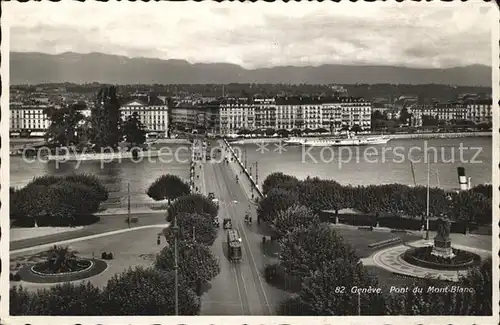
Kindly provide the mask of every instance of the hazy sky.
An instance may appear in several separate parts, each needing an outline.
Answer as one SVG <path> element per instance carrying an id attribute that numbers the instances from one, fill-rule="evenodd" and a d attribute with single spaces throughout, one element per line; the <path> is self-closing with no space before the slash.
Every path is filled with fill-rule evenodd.
<path id="1" fill-rule="evenodd" d="M 419 67 L 451 67 L 478 63 L 491 65 L 491 19 L 496 5 L 481 2 L 469 3 L 385 3 L 343 2 L 339 4 L 330 2 L 316 3 L 228 3 L 202 2 L 172 3 L 112 2 L 108 3 L 64 1 L 59 3 L 41 2 L 20 3 L 16 2 L 3 3 L 3 20 L 7 17 L 11 26 L 11 51 L 55 53 L 70 52 L 82 53 L 99 52 L 136 57 L 151 57 L 165 59 L 184 59 L 190 62 L 223 62 L 236 64 L 249 68 L 283 65 L 362 64 L 393 65 Z"/>

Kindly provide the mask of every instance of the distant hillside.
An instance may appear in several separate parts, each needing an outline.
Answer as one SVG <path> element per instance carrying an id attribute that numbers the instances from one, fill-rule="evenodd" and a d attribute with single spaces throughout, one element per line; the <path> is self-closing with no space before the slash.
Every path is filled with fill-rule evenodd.
<path id="1" fill-rule="evenodd" d="M 381 83 L 404 84 L 445 84 L 469 86 L 484 86 L 491 87 L 491 68 L 483 65 L 476 65 L 445 69 L 419 69 L 383 66 L 323 65 L 316 67 L 302 67 L 286 66 L 248 70 L 237 65 L 221 63 L 205 64 L 192 64 L 183 60 L 165 60 L 146 58 L 135 58 L 97 53 L 84 54 L 68 53 L 53 55 L 38 53 L 29 53 L 11 52 L 10 57 L 10 72 L 11 84 L 31 84 L 68 82 L 79 83 L 97 82 L 121 84 L 155 83 L 166 84 L 203 84 L 252 83 L 331 84 Z"/>

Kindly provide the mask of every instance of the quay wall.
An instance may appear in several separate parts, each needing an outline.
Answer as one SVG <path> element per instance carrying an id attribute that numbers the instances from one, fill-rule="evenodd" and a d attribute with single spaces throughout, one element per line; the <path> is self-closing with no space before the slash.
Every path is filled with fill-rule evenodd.
<path id="1" fill-rule="evenodd" d="M 79 154 L 57 155 L 47 155 L 46 158 L 49 161 L 82 161 L 101 160 L 130 159 L 134 158 L 131 152 L 124 152 L 122 153 L 119 152 L 115 153 L 97 153 Z M 163 156 L 171 155 L 171 153 L 163 153 L 160 151 L 147 151 L 143 152 L 138 152 L 138 155 L 136 159 L 151 158 Z"/>
<path id="2" fill-rule="evenodd" d="M 421 133 L 399 134 L 393 134 L 383 135 L 392 139 L 435 139 L 433 138 L 440 139 L 450 139 L 454 138 L 473 137 L 492 137 L 492 132 L 458 132 L 454 133 Z"/>
<path id="3" fill-rule="evenodd" d="M 390 134 L 383 134 L 384 137 L 392 139 L 448 139 L 470 137 L 492 137 L 492 132 L 457 132 L 453 133 L 412 133 Z M 234 144 L 252 144 L 259 143 L 263 141 L 267 143 L 276 143 L 280 142 L 284 140 L 283 138 L 261 137 L 257 138 L 250 138 L 238 139 L 228 142 Z M 302 136 L 298 138 L 331 138 L 333 135 L 316 135 L 312 136 Z M 360 137 L 377 136 L 382 136 L 381 134 L 359 134 Z"/>

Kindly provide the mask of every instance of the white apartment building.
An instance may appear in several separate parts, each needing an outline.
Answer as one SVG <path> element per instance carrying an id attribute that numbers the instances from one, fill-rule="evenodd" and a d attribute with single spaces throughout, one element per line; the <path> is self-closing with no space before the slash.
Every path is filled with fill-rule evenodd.
<path id="1" fill-rule="evenodd" d="M 14 132 L 27 131 L 33 131 L 38 132 L 47 130 L 50 124 L 50 121 L 44 111 L 46 109 L 50 106 L 46 105 L 19 105 L 12 106 L 11 104 L 10 109 L 10 131 Z"/>
<path id="2" fill-rule="evenodd" d="M 267 103 L 266 104 L 259 102 L 255 103 L 246 98 L 229 98 L 221 101 L 219 109 L 220 121 L 220 134 L 232 134 L 244 129 L 247 130 L 252 130 L 260 127 L 261 113 L 260 107 L 266 107 Z M 257 122 L 257 115 L 259 116 Z"/>
<path id="3" fill-rule="evenodd" d="M 168 116 L 168 105 L 149 105 L 139 100 L 133 100 L 121 106 L 120 109 L 121 118 L 124 120 L 133 113 L 137 113 L 140 121 L 144 125 L 147 132 L 162 132 L 166 133 L 168 130 L 169 121 Z"/>
<path id="4" fill-rule="evenodd" d="M 351 128 L 355 125 L 368 130 L 371 126 L 371 103 L 358 98 L 338 97 L 327 98 L 315 97 L 276 97 L 278 98 L 254 99 L 253 101 L 245 98 L 231 99 L 226 99 L 220 103 L 220 129 L 222 134 L 234 134 L 243 129 L 250 130 L 260 129 L 289 130 L 298 129 L 302 130 L 309 129 L 325 129 L 332 132 L 338 131 L 343 127 Z"/>
<path id="5" fill-rule="evenodd" d="M 470 120 L 478 124 L 481 123 L 487 123 L 492 122 L 492 99 L 488 100 L 470 100 L 465 103 L 466 109 L 466 116 L 467 120 Z"/>

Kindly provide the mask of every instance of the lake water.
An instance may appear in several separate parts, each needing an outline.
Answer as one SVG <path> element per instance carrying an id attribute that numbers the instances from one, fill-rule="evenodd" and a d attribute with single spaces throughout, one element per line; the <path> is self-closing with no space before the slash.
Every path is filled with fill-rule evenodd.
<path id="1" fill-rule="evenodd" d="M 290 174 L 302 179 L 308 176 L 333 179 L 342 184 L 360 185 L 398 183 L 414 185 L 410 160 L 412 161 L 416 185 L 427 185 L 427 164 L 424 160 L 425 151 L 429 152 L 431 174 L 430 180 L 431 186 L 438 186 L 444 188 L 458 188 L 457 166 L 465 167 L 467 176 L 471 176 L 472 184 L 491 183 L 492 177 L 492 138 L 483 137 L 473 138 L 417 140 L 413 139 L 393 140 L 386 144 L 369 147 L 313 148 L 298 146 L 285 146 L 281 151 L 276 144 L 268 144 L 265 149 L 255 144 L 235 146 L 235 150 L 240 150 L 244 160 L 245 152 L 247 165 L 255 174 L 255 162 L 258 162 L 259 184 L 272 172 L 279 171 Z M 163 145 L 163 149 L 168 148 L 172 154 L 170 158 L 146 160 L 135 162 L 128 160 L 109 162 L 103 164 L 99 161 L 68 162 L 57 165 L 53 162 L 33 161 L 29 164 L 20 157 L 10 157 L 10 186 L 20 187 L 25 185 L 35 177 L 49 174 L 60 175 L 75 173 L 91 173 L 97 175 L 110 192 L 109 206 L 126 206 L 128 183 L 132 197 L 132 205 L 139 205 L 152 202 L 145 193 L 150 184 L 161 175 L 171 173 L 187 180 L 189 176 L 189 166 L 188 159 L 190 154 L 185 146 L 175 145 Z"/>
<path id="2" fill-rule="evenodd" d="M 466 169 L 466 175 L 471 177 L 471 184 L 492 183 L 492 138 L 484 137 L 476 138 L 440 139 L 419 140 L 415 139 L 404 139 L 392 140 L 384 145 L 376 145 L 369 147 L 344 147 L 331 148 L 292 146 L 285 146 L 282 151 L 276 144 L 269 144 L 266 151 L 257 145 L 242 145 L 237 147 L 241 152 L 243 162 L 246 151 L 248 167 L 255 173 L 255 162 L 258 161 L 259 184 L 272 172 L 279 171 L 290 174 L 302 179 L 308 176 L 332 179 L 342 184 L 358 185 L 400 183 L 410 185 L 427 185 L 427 164 L 424 160 L 427 151 L 430 164 L 430 185 L 445 188 L 458 188 L 457 167 L 462 166 Z M 415 176 L 414 182 L 412 173 L 412 164 Z M 461 155 L 459 147 L 463 147 Z"/>

